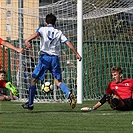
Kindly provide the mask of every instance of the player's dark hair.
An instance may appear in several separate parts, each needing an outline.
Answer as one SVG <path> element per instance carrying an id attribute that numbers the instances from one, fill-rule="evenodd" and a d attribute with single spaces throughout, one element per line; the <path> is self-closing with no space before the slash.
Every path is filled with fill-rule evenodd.
<path id="1" fill-rule="evenodd" d="M 122 74 L 122 68 L 117 66 L 113 67 L 112 66 L 111 73 L 118 72 Z"/>
<path id="2" fill-rule="evenodd" d="M 51 13 L 47 15 L 46 16 L 46 23 L 49 24 L 55 25 L 56 20 L 56 16 Z"/>
<path id="3" fill-rule="evenodd" d="M 6 74 L 6 71 L 2 70 L 0 70 L 0 75 L 2 73 Z"/>

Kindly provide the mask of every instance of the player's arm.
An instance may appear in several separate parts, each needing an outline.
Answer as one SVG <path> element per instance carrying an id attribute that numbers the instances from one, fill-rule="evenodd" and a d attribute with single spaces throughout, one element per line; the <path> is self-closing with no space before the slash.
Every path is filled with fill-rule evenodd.
<path id="1" fill-rule="evenodd" d="M 106 94 L 104 94 L 104 95 L 100 101 L 96 104 L 93 106 L 93 108 L 94 110 L 98 108 L 103 105 L 106 101 L 108 101 L 110 96 Z"/>
<path id="2" fill-rule="evenodd" d="M 76 57 L 80 62 L 82 58 L 74 47 L 72 43 L 68 41 L 66 43 L 69 48 L 76 54 Z"/>
<path id="3" fill-rule="evenodd" d="M 23 53 L 24 49 L 23 51 L 23 48 L 18 48 L 12 45 L 11 43 L 7 42 L 6 42 L 2 40 L 1 42 L 1 46 L 2 45 L 11 49 L 17 52 L 22 53 Z"/>
<path id="4" fill-rule="evenodd" d="M 83 110 L 84 111 L 85 109 L 85 111 L 89 110 L 87 111 L 95 110 L 104 104 L 108 99 L 108 95 L 106 94 L 105 94 L 100 101 L 96 103 L 93 107 L 84 107 L 80 109 Z"/>
<path id="5" fill-rule="evenodd" d="M 87 111 L 95 110 L 104 104 L 105 102 L 110 100 L 110 95 L 112 94 L 112 90 L 110 88 L 111 82 L 110 82 L 107 87 L 106 91 L 106 95 L 105 93 L 104 95 L 98 103 L 97 103 L 92 107 L 84 107 L 80 109 L 82 110 L 89 110 Z"/>
<path id="6" fill-rule="evenodd" d="M 39 34 L 40 33 L 36 32 L 35 33 L 31 35 L 27 40 L 26 38 L 25 44 L 27 48 L 30 48 L 32 46 L 30 42 L 32 40 L 36 38 L 38 38 Z"/>

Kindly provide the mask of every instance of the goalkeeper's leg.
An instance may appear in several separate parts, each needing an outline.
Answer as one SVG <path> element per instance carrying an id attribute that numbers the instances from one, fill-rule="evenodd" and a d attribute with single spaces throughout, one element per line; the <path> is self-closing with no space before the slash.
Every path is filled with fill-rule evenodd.
<path id="1" fill-rule="evenodd" d="M 118 96 L 114 95 L 110 101 L 110 105 L 112 109 L 116 109 L 117 110 L 118 108 L 118 111 L 120 107 L 121 108 L 125 106 L 125 104 Z"/>

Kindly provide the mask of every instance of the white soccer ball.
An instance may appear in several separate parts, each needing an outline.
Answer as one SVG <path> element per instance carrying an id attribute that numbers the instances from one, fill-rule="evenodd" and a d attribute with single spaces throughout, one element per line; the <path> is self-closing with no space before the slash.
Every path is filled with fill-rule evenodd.
<path id="1" fill-rule="evenodd" d="M 41 88 L 43 92 L 48 93 L 53 90 L 53 85 L 49 82 L 44 82 L 46 83 L 42 84 Z"/>

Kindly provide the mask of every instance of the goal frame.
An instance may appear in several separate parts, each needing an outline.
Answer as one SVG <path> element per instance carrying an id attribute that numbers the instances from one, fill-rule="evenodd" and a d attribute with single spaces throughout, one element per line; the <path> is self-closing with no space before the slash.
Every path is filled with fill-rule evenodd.
<path id="1" fill-rule="evenodd" d="M 83 0 L 77 0 L 77 50 L 82 57 L 83 53 L 82 55 L 83 38 L 83 32 L 82 34 L 83 28 Z M 78 104 L 82 104 L 82 95 L 83 87 L 82 89 L 83 85 L 83 80 L 82 82 L 83 77 L 82 79 L 83 71 L 82 73 L 83 69 L 82 60 L 80 61 L 81 62 L 77 61 L 77 102 Z"/>

